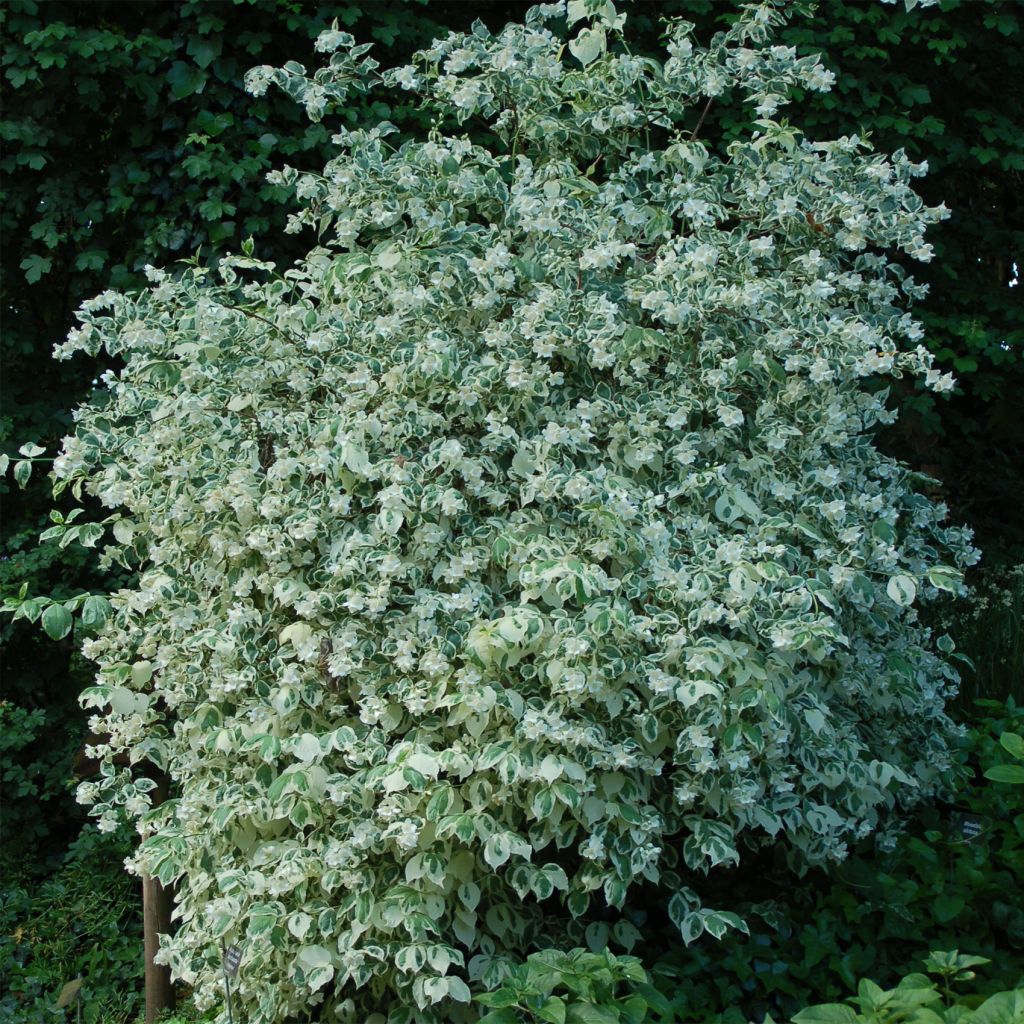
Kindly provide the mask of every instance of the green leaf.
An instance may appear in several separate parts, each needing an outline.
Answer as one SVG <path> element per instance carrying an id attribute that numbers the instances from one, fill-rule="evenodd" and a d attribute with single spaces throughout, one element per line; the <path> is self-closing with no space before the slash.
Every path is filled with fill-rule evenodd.
<path id="1" fill-rule="evenodd" d="M 552 1024 L 566 1024 L 566 1007 L 564 1001 L 560 998 L 552 995 L 535 1013 L 541 1020 L 549 1022 Z"/>
<path id="2" fill-rule="evenodd" d="M 201 36 L 195 35 L 190 38 L 186 52 L 193 57 L 200 68 L 205 69 L 220 55 L 222 48 L 222 39 L 217 36 Z"/>
<path id="3" fill-rule="evenodd" d="M 1000 743 L 1007 752 L 1016 759 L 1024 759 L 1024 739 L 1017 733 L 1006 731 L 1001 734 L 1000 739 Z"/>
<path id="4" fill-rule="evenodd" d="M 39 255 L 33 254 L 21 261 L 20 268 L 24 270 L 26 281 L 30 284 L 36 283 L 46 274 L 51 270 L 52 263 L 50 259 Z"/>
<path id="5" fill-rule="evenodd" d="M 106 261 L 107 253 L 101 250 L 88 250 L 77 254 L 75 261 L 75 268 L 80 271 L 91 270 L 101 270 Z"/>
<path id="6" fill-rule="evenodd" d="M 1017 988 L 1016 990 L 1000 992 L 991 996 L 972 1012 L 969 1019 L 969 1024 L 1020 1024 L 1024 1019 L 1024 990 Z"/>
<path id="7" fill-rule="evenodd" d="M 821 1004 L 821 1005 L 809 1007 L 796 1014 L 792 1019 L 795 1024 L 856 1024 L 858 1018 L 853 1009 L 843 1004 Z"/>
<path id="8" fill-rule="evenodd" d="M 521 1024 L 521 1018 L 519 1014 L 515 1009 L 509 1008 L 501 1008 L 493 1011 L 487 1014 L 479 1020 L 478 1024 Z"/>
<path id="9" fill-rule="evenodd" d="M 991 962 L 988 958 L 973 955 L 961 954 L 956 950 L 949 951 L 931 950 L 924 962 L 925 968 L 932 973 L 944 975 L 953 973 L 966 968 L 985 965 Z"/>
<path id="10" fill-rule="evenodd" d="M 933 914 L 939 922 L 945 924 L 957 917 L 964 908 L 965 904 L 964 898 L 958 895 L 942 893 L 935 900 L 933 904 Z"/>
<path id="11" fill-rule="evenodd" d="M 506 985 L 495 990 L 478 995 L 475 1000 L 482 1005 L 496 1009 L 501 1009 L 515 1006 L 518 1000 L 517 992 L 512 988 Z"/>
<path id="12" fill-rule="evenodd" d="M 72 628 L 73 622 L 72 616 L 62 604 L 52 604 L 42 613 L 41 623 L 45 632 L 54 640 L 60 640 L 69 634 Z"/>
<path id="13" fill-rule="evenodd" d="M 566 1024 L 619 1024 L 619 1016 L 617 1012 L 607 1007 L 600 1006 L 589 1002 L 583 1003 L 574 1003 L 568 1007 L 566 1015 Z"/>
<path id="14" fill-rule="evenodd" d="M 997 765 L 985 771 L 984 775 L 988 779 L 995 782 L 1019 785 L 1024 784 L 1024 766 L 1016 765 Z"/>
<path id="15" fill-rule="evenodd" d="M 203 71 L 191 64 L 181 61 L 174 61 L 166 77 L 172 88 L 172 93 L 175 99 L 179 99 L 202 92 L 205 86 L 207 78 Z"/>
<path id="16" fill-rule="evenodd" d="M 620 1004 L 621 1012 L 621 1021 L 625 1024 L 645 1024 L 648 1018 L 649 1005 L 640 994 L 634 994 Z"/>

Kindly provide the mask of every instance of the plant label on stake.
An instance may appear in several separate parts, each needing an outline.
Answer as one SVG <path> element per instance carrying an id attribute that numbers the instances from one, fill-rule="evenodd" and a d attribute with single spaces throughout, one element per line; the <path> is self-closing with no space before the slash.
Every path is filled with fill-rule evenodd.
<path id="1" fill-rule="evenodd" d="M 967 843 L 975 842 L 985 831 L 985 822 L 983 818 L 974 814 L 962 812 L 954 815 L 952 821 L 953 831 Z"/>
<path id="2" fill-rule="evenodd" d="M 223 966 L 224 972 L 228 977 L 233 978 L 237 975 L 242 955 L 242 947 L 235 945 L 231 945 L 224 950 L 223 959 Z"/>
<path id="3" fill-rule="evenodd" d="M 242 947 L 237 945 L 226 946 L 222 939 L 222 966 L 224 975 L 226 1000 L 229 1024 L 233 1024 L 233 1014 L 230 979 L 237 975 L 240 964 L 242 953 Z"/>

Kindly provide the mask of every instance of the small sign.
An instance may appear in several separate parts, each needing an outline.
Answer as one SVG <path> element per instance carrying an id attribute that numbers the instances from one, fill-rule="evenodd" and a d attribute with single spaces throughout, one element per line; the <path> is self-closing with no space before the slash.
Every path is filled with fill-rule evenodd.
<path id="1" fill-rule="evenodd" d="M 235 945 L 231 945 L 226 948 L 223 957 L 223 968 L 225 975 L 232 978 L 236 976 L 239 968 L 242 956 L 242 947 Z"/>
<path id="2" fill-rule="evenodd" d="M 954 833 L 969 843 L 979 838 L 985 831 L 985 820 L 980 816 L 968 813 L 958 813 L 953 816 L 952 825 Z"/>
<path id="3" fill-rule="evenodd" d="M 83 982 L 81 978 L 77 978 L 65 984 L 58 996 L 56 1004 L 56 1009 L 63 1009 L 73 1004 L 77 1000 Z"/>

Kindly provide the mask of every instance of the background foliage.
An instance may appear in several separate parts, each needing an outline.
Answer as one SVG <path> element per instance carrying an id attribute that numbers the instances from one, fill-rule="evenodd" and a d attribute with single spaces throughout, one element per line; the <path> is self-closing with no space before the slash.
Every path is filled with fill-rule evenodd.
<path id="1" fill-rule="evenodd" d="M 0 897 L 0 1018 L 11 1022 L 33 1024 L 65 1019 L 65 1013 L 54 1010 L 55 997 L 66 982 L 82 976 L 83 1020 L 88 1024 L 122 1024 L 136 1017 L 142 1006 L 140 989 L 142 929 L 139 914 L 139 883 L 119 868 L 132 847 L 128 833 L 105 837 L 88 824 L 69 848 L 60 866 L 40 884 L 20 876 L 9 860 L 0 865 L 5 881 Z"/>
<path id="2" fill-rule="evenodd" d="M 71 326 L 70 312 L 90 293 L 141 283 L 141 266 L 230 245 L 252 233 L 303 249 L 302 240 L 282 234 L 284 190 L 264 183 L 262 173 L 285 162 L 312 169 L 324 163 L 328 129 L 308 123 L 293 102 L 274 92 L 257 101 L 244 93 L 240 81 L 247 67 L 311 55 L 314 36 L 332 19 L 400 58 L 438 34 L 481 16 L 492 28 L 521 15 L 528 4 L 423 0 L 320 4 L 267 0 L 146 4 L 11 0 L 0 8 L 3 100 L 0 227 L 4 240 L 0 289 L 4 383 L 0 442 L 9 454 L 27 438 L 51 444 L 69 430 L 69 411 L 89 389 L 94 372 L 50 360 L 50 349 Z M 1024 534 L 1022 426 L 1021 289 L 1010 286 L 1022 253 L 1022 96 L 1007 84 L 1022 77 L 1024 18 L 1019 4 L 997 1 L 946 0 L 906 15 L 901 4 L 831 3 L 815 18 L 793 21 L 785 40 L 821 53 L 840 78 L 832 94 L 809 96 L 798 120 L 823 138 L 860 130 L 883 150 L 905 147 L 913 158 L 928 155 L 933 173 L 918 184 L 929 202 L 945 199 L 955 215 L 930 233 L 940 257 L 927 268 L 933 294 L 915 310 L 930 326 L 929 345 L 959 375 L 963 393 L 937 403 L 917 390 L 902 396 L 905 414 L 886 442 L 894 452 L 932 468 L 958 519 L 976 527 L 989 566 L 1019 559 Z M 5 849 L 29 873 L 45 873 L 58 864 L 82 820 L 65 781 L 86 726 L 74 700 L 85 681 L 70 638 L 55 645 L 33 627 L 0 620 L 5 700 L 0 761 L 5 793 Z M 15 501 L 0 482 L 5 518 L 0 560 L 0 598 L 28 579 L 33 592 L 59 596 L 108 587 L 85 548 L 35 542 L 50 504 L 48 486 L 40 475 Z M 959 638 L 985 656 L 971 685 L 993 696 L 1021 686 L 1019 628 L 1001 611 L 1017 655 L 995 655 L 985 618 L 959 625 Z M 696 22 L 705 38 L 730 7 L 705 0 L 666 0 L 629 9 L 632 30 L 655 42 L 658 14 L 681 14 Z M 407 128 L 410 114 L 397 96 L 391 110 L 352 103 L 346 115 L 353 124 L 384 116 Z M 723 107 L 711 110 L 705 138 L 734 133 L 743 113 Z"/>

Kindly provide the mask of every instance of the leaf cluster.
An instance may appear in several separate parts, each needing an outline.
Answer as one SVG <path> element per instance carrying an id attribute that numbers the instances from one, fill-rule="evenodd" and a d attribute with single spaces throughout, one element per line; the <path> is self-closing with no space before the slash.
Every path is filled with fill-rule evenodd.
<path id="1" fill-rule="evenodd" d="M 768 1013 L 779 1019 L 814 1001 L 837 1001 L 866 974 L 885 987 L 895 986 L 933 948 L 959 944 L 989 958 L 983 992 L 1020 986 L 1024 941 L 1024 819 L 1014 788 L 985 778 L 1007 755 L 998 737 L 1020 733 L 1024 715 L 1012 701 L 1008 705 L 984 702 L 960 745 L 961 785 L 953 801 L 918 811 L 891 848 L 872 840 L 857 845 L 846 862 L 821 873 L 811 872 L 796 886 L 768 862 L 759 865 L 760 886 L 751 884 L 754 872 L 736 873 L 728 883 L 741 894 L 751 935 L 731 932 L 715 946 L 699 946 L 684 953 L 659 956 L 656 917 L 638 919 L 639 928 L 651 932 L 651 943 L 639 950 L 661 990 L 675 994 L 675 1009 L 682 1019 L 693 1019 L 712 1008 L 720 1013 L 737 1005 L 749 1016 Z"/>

